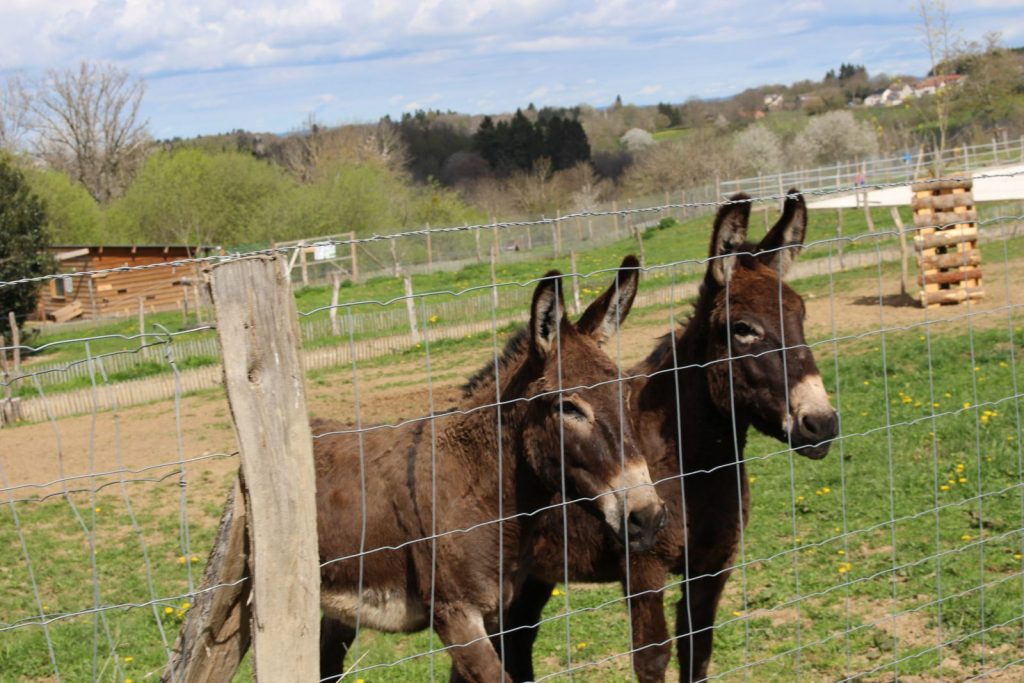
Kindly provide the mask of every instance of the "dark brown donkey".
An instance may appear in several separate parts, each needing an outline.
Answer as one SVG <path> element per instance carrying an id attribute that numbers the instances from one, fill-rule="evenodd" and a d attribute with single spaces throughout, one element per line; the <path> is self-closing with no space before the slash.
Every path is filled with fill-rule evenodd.
<path id="1" fill-rule="evenodd" d="M 589 308 L 576 326 L 566 319 L 558 272 L 550 273 L 535 289 L 528 327 L 508 343 L 498 363 L 483 370 L 468 384 L 463 402 L 451 412 L 398 427 L 346 434 L 343 424 L 314 421 L 317 480 L 318 527 L 322 583 L 322 676 L 333 677 L 342 674 L 345 654 L 359 627 L 406 633 L 434 626 L 452 658 L 456 670 L 468 681 L 509 681 L 487 635 L 498 628 L 500 615 L 525 577 L 531 561 L 536 512 L 561 494 L 589 499 L 590 513 L 638 552 L 649 547 L 666 520 L 664 504 L 657 497 L 625 408 L 627 400 L 618 368 L 599 347 L 628 311 L 636 292 L 638 273 L 636 260 L 627 260 L 612 287 Z"/>
<path id="2" fill-rule="evenodd" d="M 634 670 L 641 681 L 663 681 L 671 650 L 661 595 L 669 574 L 683 574 L 686 578 L 676 609 L 676 635 L 681 681 L 705 679 L 711 653 L 716 608 L 733 563 L 749 508 L 748 484 L 742 456 L 749 426 L 784 442 L 812 460 L 826 456 L 839 424 L 803 334 L 804 305 L 801 297 L 780 279 L 798 256 L 806 232 L 807 214 L 803 197 L 791 190 L 779 221 L 757 246 L 746 242 L 750 205 L 747 195 L 737 194 L 716 215 L 707 271 L 690 321 L 660 342 L 646 360 L 630 370 L 631 409 L 658 493 L 669 509 L 669 523 L 650 552 L 630 552 L 629 560 Z M 530 653 L 541 611 L 555 582 L 564 580 L 562 513 L 544 513 L 533 553 L 537 560 L 505 621 L 504 647 L 511 674 L 518 681 L 533 680 Z M 574 506 L 569 506 L 569 579 L 576 581 L 626 581 L 624 552 L 593 521 Z"/>

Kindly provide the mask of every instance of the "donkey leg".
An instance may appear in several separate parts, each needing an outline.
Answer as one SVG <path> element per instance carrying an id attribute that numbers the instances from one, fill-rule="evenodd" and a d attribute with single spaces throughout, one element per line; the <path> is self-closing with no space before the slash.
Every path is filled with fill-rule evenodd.
<path id="1" fill-rule="evenodd" d="M 706 680 L 713 644 L 715 617 L 719 601 L 730 572 L 712 569 L 700 573 L 704 575 L 689 582 L 689 602 L 684 595 L 677 604 L 677 641 L 680 682 Z"/>
<path id="2" fill-rule="evenodd" d="M 345 672 L 344 661 L 347 653 L 355 637 L 355 631 L 340 621 L 326 617 L 321 617 L 320 652 L 320 673 L 321 681 L 339 681 Z"/>
<path id="3" fill-rule="evenodd" d="M 533 646 L 539 631 L 539 624 L 543 610 L 551 595 L 554 585 L 529 577 L 518 592 L 509 609 L 504 623 L 506 632 L 503 641 L 505 666 L 515 682 L 520 683 L 534 680 L 532 656 Z M 500 652 L 502 647 L 501 638 L 494 636 L 495 646 Z"/>
<path id="4" fill-rule="evenodd" d="M 490 683 L 495 682 L 512 683 L 512 679 L 502 670 L 500 657 L 492 644 L 486 629 L 483 618 L 479 611 L 468 605 L 438 603 L 435 608 L 434 626 L 453 660 L 453 669 L 457 671 L 461 680 L 473 683 Z"/>
<path id="5" fill-rule="evenodd" d="M 492 635 L 490 639 L 500 658 L 504 649 L 504 662 L 506 671 L 516 683 L 523 683 L 534 680 L 532 661 L 532 649 L 539 630 L 539 622 L 544 608 L 552 592 L 553 585 L 528 577 L 508 609 L 504 620 L 505 634 L 503 639 L 500 634 Z M 454 668 L 450 678 L 450 683 L 464 683 L 466 679 Z"/>
<path id="6" fill-rule="evenodd" d="M 636 678 L 642 683 L 659 683 L 665 681 L 665 675 L 671 652 L 671 644 L 666 623 L 663 600 L 663 590 L 667 573 L 663 565 L 650 563 L 637 563 L 630 571 L 631 590 L 623 583 L 623 591 L 629 598 L 633 648 L 632 661 Z"/>

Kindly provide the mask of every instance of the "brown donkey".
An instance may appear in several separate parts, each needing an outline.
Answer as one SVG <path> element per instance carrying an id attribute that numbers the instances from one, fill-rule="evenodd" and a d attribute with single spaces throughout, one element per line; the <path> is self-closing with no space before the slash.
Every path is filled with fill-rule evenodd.
<path id="1" fill-rule="evenodd" d="M 803 197 L 791 189 L 780 220 L 757 246 L 746 242 L 750 205 L 748 196 L 738 193 L 716 215 L 706 275 L 689 323 L 663 339 L 643 362 L 630 370 L 631 409 L 658 493 L 669 509 L 669 522 L 650 551 L 628 553 L 633 641 L 633 666 L 640 681 L 663 681 L 673 639 L 677 641 L 681 681 L 705 679 L 711 654 L 716 608 L 733 563 L 749 509 L 748 484 L 742 455 L 750 425 L 812 459 L 824 458 L 839 426 L 803 331 L 804 305 L 800 296 L 781 280 L 802 247 L 808 218 Z M 531 579 L 521 588 L 505 621 L 504 649 L 511 673 L 516 681 L 533 680 L 530 653 L 540 615 L 555 582 L 565 580 L 562 514 L 546 512 L 540 520 Z M 578 506 L 568 506 L 569 580 L 626 582 L 626 556 Z M 683 595 L 676 605 L 676 636 L 670 639 L 666 628 L 662 592 L 669 574 L 684 574 Z"/>
<path id="2" fill-rule="evenodd" d="M 627 259 L 613 286 L 591 305 L 576 326 L 566 319 L 558 272 L 550 273 L 535 289 L 528 327 L 508 342 L 499 363 L 484 369 L 467 385 L 465 398 L 454 411 L 394 428 L 379 428 L 361 433 L 345 433 L 342 424 L 315 421 L 319 547 L 322 564 L 322 676 L 332 678 L 343 673 L 344 657 L 359 627 L 406 633 L 434 626 L 462 677 L 474 681 L 511 681 L 486 635 L 499 627 L 499 619 L 530 568 L 537 511 L 553 502 L 557 494 L 586 499 L 597 523 L 623 538 L 637 552 L 649 548 L 666 520 L 665 507 L 656 494 L 625 408 L 627 399 L 618 368 L 599 347 L 627 313 L 637 290 L 638 263 Z"/>

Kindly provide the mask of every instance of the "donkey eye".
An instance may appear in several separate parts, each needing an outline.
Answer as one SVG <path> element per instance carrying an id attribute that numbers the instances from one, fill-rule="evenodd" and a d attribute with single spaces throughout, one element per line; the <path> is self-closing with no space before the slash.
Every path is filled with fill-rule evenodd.
<path id="1" fill-rule="evenodd" d="M 564 400 L 555 405 L 555 410 L 560 413 L 563 417 L 584 421 L 587 421 L 587 415 L 580 406 L 572 401 Z"/>
<path id="2" fill-rule="evenodd" d="M 731 327 L 733 334 L 736 338 L 747 342 L 752 341 L 758 337 L 759 335 L 756 329 L 746 322 L 739 321 L 732 324 Z"/>

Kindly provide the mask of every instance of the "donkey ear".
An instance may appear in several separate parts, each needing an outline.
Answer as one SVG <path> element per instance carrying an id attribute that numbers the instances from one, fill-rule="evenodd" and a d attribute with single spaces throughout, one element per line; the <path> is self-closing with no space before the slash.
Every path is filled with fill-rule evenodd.
<path id="1" fill-rule="evenodd" d="M 791 188 L 787 194 L 781 217 L 765 236 L 757 247 L 757 251 L 764 253 L 757 255 L 762 262 L 776 270 L 780 276 L 784 276 L 801 251 L 807 228 L 807 211 L 805 199 L 796 188 Z"/>
<path id="2" fill-rule="evenodd" d="M 720 208 L 715 219 L 710 248 L 710 260 L 708 274 L 722 287 L 731 279 L 737 256 L 731 255 L 743 245 L 746 239 L 749 217 L 751 210 L 750 196 L 744 193 L 738 193 L 729 198 L 729 202 Z"/>
<path id="3" fill-rule="evenodd" d="M 565 308 L 561 282 L 561 273 L 555 269 L 547 273 L 538 285 L 534 293 L 531 308 L 531 316 L 529 326 L 532 344 L 542 356 L 546 356 L 552 349 L 559 333 L 559 326 L 565 315 Z"/>
<path id="4" fill-rule="evenodd" d="M 627 255 L 621 264 L 614 280 L 610 285 L 584 312 L 576 326 L 580 333 L 591 336 L 602 346 L 618 329 L 630 311 L 637 293 L 640 263 L 634 255 Z"/>

